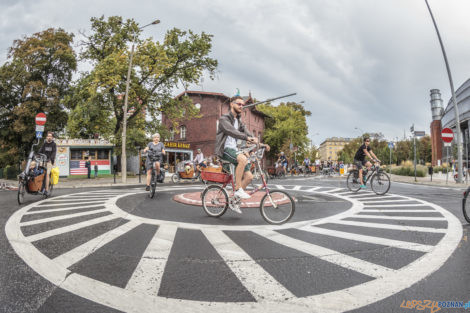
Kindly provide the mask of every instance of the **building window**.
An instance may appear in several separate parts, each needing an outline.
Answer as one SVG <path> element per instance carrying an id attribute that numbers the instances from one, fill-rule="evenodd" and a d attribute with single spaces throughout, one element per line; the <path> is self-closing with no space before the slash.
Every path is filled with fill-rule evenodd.
<path id="1" fill-rule="evenodd" d="M 186 126 L 181 126 L 180 129 L 180 139 L 182 140 L 186 140 Z"/>
<path id="2" fill-rule="evenodd" d="M 103 160 L 103 159 L 105 160 L 109 159 L 109 150 L 98 150 L 98 157 L 96 158 Z"/>
<path id="3" fill-rule="evenodd" d="M 172 128 L 170 128 L 170 140 L 173 141 L 174 139 L 174 129 Z"/>

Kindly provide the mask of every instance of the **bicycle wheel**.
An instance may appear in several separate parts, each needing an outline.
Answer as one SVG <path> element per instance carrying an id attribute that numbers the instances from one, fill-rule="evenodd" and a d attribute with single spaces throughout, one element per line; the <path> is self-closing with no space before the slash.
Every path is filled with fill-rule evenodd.
<path id="1" fill-rule="evenodd" d="M 203 191 L 202 196 L 202 205 L 204 210 L 206 214 L 212 217 L 219 217 L 223 215 L 227 210 L 229 203 L 228 196 L 226 190 L 220 186 L 216 185 L 210 185 Z"/>
<path id="2" fill-rule="evenodd" d="M 293 215 L 295 211 L 295 203 L 291 196 L 287 193 L 283 191 L 279 190 L 272 190 L 262 198 L 260 205 L 260 212 L 264 220 L 270 224 L 274 224 L 278 225 L 287 222 Z"/>
<path id="3" fill-rule="evenodd" d="M 172 174 L 171 180 L 172 178 L 172 182 L 176 184 L 177 183 L 180 181 L 180 178 L 178 174 L 176 172 L 173 176 Z"/>
<path id="4" fill-rule="evenodd" d="M 19 185 L 17 199 L 18 200 L 18 204 L 20 204 L 20 205 L 24 203 L 24 199 L 26 191 L 25 188 L 25 184 L 22 180 L 21 182 L 20 180 Z"/>
<path id="5" fill-rule="evenodd" d="M 389 191 L 390 187 L 390 178 L 386 173 L 382 172 L 379 172 L 372 175 L 371 182 L 370 182 L 372 190 L 378 195 L 383 195 Z"/>
<path id="6" fill-rule="evenodd" d="M 348 174 L 347 181 L 347 186 L 349 190 L 353 192 L 357 192 L 360 188 L 360 181 L 359 179 L 357 170 L 353 170 Z"/>
<path id="7" fill-rule="evenodd" d="M 464 217 L 469 224 L 470 222 L 470 202 L 468 206 L 466 204 L 468 195 L 470 191 L 470 188 L 465 192 L 464 197 L 462 200 L 462 208 Z"/>
<path id="8" fill-rule="evenodd" d="M 154 198 L 156 187 L 156 175 L 155 170 L 152 170 L 151 183 L 149 196 L 150 198 Z"/>

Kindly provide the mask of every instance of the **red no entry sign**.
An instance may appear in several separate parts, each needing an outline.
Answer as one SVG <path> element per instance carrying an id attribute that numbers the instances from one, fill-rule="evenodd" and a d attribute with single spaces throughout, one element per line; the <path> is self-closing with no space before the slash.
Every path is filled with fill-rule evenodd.
<path id="1" fill-rule="evenodd" d="M 441 136 L 442 140 L 446 143 L 451 143 L 454 137 L 453 131 L 449 128 L 443 128 L 441 132 Z"/>
<path id="2" fill-rule="evenodd" d="M 46 122 L 46 115 L 43 113 L 38 113 L 35 118 L 36 125 L 44 125 Z"/>

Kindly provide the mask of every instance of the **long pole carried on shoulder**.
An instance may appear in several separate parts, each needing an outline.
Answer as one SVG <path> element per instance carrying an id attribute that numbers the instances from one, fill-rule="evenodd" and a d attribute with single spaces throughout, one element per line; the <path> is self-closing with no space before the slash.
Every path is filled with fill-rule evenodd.
<path id="1" fill-rule="evenodd" d="M 273 98 L 262 101 L 261 101 L 251 104 L 244 106 L 243 105 L 243 109 L 249 108 L 257 105 L 269 102 L 280 99 L 296 95 L 296 93 L 290 93 L 292 94 L 285 95 L 278 97 Z"/>

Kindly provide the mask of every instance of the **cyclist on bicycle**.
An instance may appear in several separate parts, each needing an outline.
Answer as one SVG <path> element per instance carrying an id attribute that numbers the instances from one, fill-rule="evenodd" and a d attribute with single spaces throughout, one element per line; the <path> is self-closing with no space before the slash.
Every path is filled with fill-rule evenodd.
<path id="1" fill-rule="evenodd" d="M 304 169 L 304 173 L 306 174 L 310 173 L 310 159 L 307 157 L 306 156 L 303 162 Z"/>
<path id="2" fill-rule="evenodd" d="M 366 185 L 364 184 L 363 175 L 363 166 L 367 167 L 369 170 L 372 166 L 371 162 L 365 159 L 366 156 L 372 160 L 376 162 L 381 162 L 373 152 L 370 146 L 370 138 L 366 137 L 365 139 L 364 137 L 364 144 L 360 146 L 360 147 L 356 153 L 354 159 L 354 163 L 358 169 L 359 172 L 360 188 L 366 188 Z"/>
<path id="3" fill-rule="evenodd" d="M 215 148 L 215 154 L 222 159 L 228 161 L 236 166 L 235 177 L 235 195 L 243 199 L 247 199 L 251 197 L 244 190 L 252 180 L 253 176 L 250 170 L 250 165 L 248 161 L 247 155 L 241 153 L 237 155 L 237 139 L 244 140 L 250 143 L 258 144 L 258 139 L 252 135 L 241 121 L 241 113 L 245 102 L 241 96 L 237 95 L 230 99 L 230 110 L 228 114 L 222 115 L 219 119 Z M 269 150 L 269 146 L 265 144 L 267 152 Z M 236 213 L 242 213 L 240 210 Z"/>
<path id="4" fill-rule="evenodd" d="M 151 150 L 154 154 L 158 156 L 157 160 L 156 160 L 153 165 L 152 162 L 149 157 L 147 157 L 146 164 L 147 175 L 146 180 L 146 191 L 150 191 L 150 183 L 152 172 L 152 168 L 155 168 L 158 177 L 159 174 L 160 176 L 160 165 L 162 160 L 161 156 L 166 154 L 163 143 L 161 142 L 160 141 L 160 135 L 159 133 L 155 133 L 152 137 L 152 142 L 148 143 L 147 147 L 144 150 L 144 152 Z"/>
<path id="5" fill-rule="evenodd" d="M 39 151 L 39 153 L 44 154 L 47 156 L 46 170 L 47 170 L 46 176 L 45 179 L 45 190 L 44 192 L 46 196 L 49 196 L 49 185 L 50 175 L 52 168 L 55 164 L 55 161 L 57 148 L 56 144 L 53 139 L 54 139 L 54 133 L 50 131 L 49 131 L 43 145 L 42 146 Z"/>

